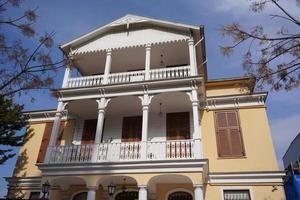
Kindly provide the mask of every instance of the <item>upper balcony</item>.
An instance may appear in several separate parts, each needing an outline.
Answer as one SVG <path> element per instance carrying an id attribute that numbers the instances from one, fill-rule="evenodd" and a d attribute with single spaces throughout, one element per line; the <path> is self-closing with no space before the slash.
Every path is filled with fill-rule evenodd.
<path id="1" fill-rule="evenodd" d="M 202 29 L 196 26 L 184 25 L 134 16 L 129 15 L 122 18 L 61 46 L 64 54 L 72 58 L 72 67 L 68 66 L 65 73 L 62 88 L 76 88 L 101 86 L 162 80 L 179 79 L 199 76 L 203 71 L 203 34 Z M 75 72 L 71 71 L 76 68 Z"/>

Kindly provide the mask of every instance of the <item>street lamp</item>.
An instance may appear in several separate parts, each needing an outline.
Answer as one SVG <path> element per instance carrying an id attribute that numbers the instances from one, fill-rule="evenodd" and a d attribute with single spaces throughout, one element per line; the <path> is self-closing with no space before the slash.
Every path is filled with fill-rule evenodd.
<path id="1" fill-rule="evenodd" d="M 50 189 L 50 185 L 48 181 L 48 179 L 43 185 L 42 183 L 42 187 L 43 199 L 45 199 L 46 193 L 48 195 Z"/>
<path id="2" fill-rule="evenodd" d="M 108 186 L 108 193 L 111 197 L 115 192 L 116 186 L 112 181 Z"/>

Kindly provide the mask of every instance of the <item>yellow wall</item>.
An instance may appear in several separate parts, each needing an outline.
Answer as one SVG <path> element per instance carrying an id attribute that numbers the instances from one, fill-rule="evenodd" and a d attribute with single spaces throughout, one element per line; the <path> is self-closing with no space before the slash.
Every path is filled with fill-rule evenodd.
<path id="1" fill-rule="evenodd" d="M 251 171 L 267 171 L 278 170 L 278 168 L 269 128 L 268 121 L 265 108 L 246 108 L 242 109 L 239 109 L 239 114 L 240 118 L 242 135 L 245 149 L 246 156 L 243 158 L 218 158 L 214 119 L 214 111 L 203 111 L 202 120 L 202 129 L 203 147 L 204 157 L 209 159 L 209 167 L 210 172 L 228 172 Z"/>
<path id="2" fill-rule="evenodd" d="M 207 97 L 214 96 L 231 95 L 236 95 L 248 93 L 250 91 L 246 88 L 240 87 L 227 88 L 221 87 L 218 87 L 214 88 L 207 88 L 206 91 L 206 95 Z"/>
<path id="3" fill-rule="evenodd" d="M 14 171 L 14 176 L 21 177 L 40 176 L 40 171 L 36 165 L 36 163 L 38 156 L 40 148 L 40 144 L 41 144 L 46 125 L 45 121 L 40 123 L 36 123 L 30 124 L 30 127 L 33 131 L 32 137 L 21 147 L 20 148 L 18 159 Z M 73 120 L 69 120 L 71 121 L 66 122 L 61 143 L 62 145 L 67 144 L 71 144 L 73 137 L 75 121 Z"/>
<path id="4" fill-rule="evenodd" d="M 276 186 L 277 190 L 273 190 L 273 186 L 269 185 L 268 186 L 260 185 L 248 185 L 246 186 L 207 186 L 205 190 L 205 199 L 210 200 L 215 200 L 222 199 L 222 190 L 225 189 L 249 189 L 252 196 L 253 200 L 285 200 L 285 197 L 284 190 L 283 186 Z"/>

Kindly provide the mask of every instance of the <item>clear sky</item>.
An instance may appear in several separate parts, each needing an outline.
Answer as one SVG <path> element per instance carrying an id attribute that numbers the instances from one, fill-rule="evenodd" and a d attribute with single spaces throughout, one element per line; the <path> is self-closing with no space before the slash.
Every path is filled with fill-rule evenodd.
<path id="1" fill-rule="evenodd" d="M 196 25 L 205 25 L 206 47 L 208 62 L 208 71 L 209 79 L 243 76 L 241 65 L 242 54 L 247 49 L 241 48 L 235 52 L 233 56 L 229 58 L 221 55 L 219 46 L 228 42 L 219 35 L 218 30 L 222 25 L 234 22 L 239 22 L 247 27 L 261 22 L 266 30 L 276 32 L 278 27 L 278 21 L 271 22 L 269 14 L 276 11 L 274 7 L 268 8 L 267 13 L 256 14 L 250 13 L 248 8 L 249 4 L 247 0 L 212 0 L 208 1 L 200 0 L 123 0 L 51 0 L 46 1 L 32 0 L 24 0 L 23 8 L 37 8 L 37 12 L 39 17 L 35 25 L 37 32 L 41 33 L 55 31 L 55 47 L 53 50 L 53 55 L 54 59 L 61 59 L 62 55 L 57 47 L 58 45 L 66 42 L 125 15 L 129 13 L 143 16 Z M 274 144 L 279 165 L 282 166 L 282 157 L 286 149 L 291 141 L 300 130 L 300 88 L 289 92 L 270 92 L 268 97 L 267 108 Z M 56 108 L 57 103 L 55 98 L 51 97 L 47 91 L 30 93 L 37 99 L 33 104 L 28 97 L 21 97 L 18 101 L 25 105 L 25 110 L 30 110 Z M 6 194 L 6 182 L 2 177 L 11 176 L 13 168 L 15 163 L 15 159 L 11 159 L 4 165 L 0 167 L 0 197 Z M 294 1 L 284 1 L 291 3 L 283 5 L 299 18 L 300 16 L 299 7 L 295 7 Z M 56 77 L 55 85 L 59 87 L 62 81 L 63 71 L 59 71 Z M 16 14 L 17 11 L 11 9 L 11 14 Z M 12 32 L 11 36 L 12 38 L 16 35 Z"/>

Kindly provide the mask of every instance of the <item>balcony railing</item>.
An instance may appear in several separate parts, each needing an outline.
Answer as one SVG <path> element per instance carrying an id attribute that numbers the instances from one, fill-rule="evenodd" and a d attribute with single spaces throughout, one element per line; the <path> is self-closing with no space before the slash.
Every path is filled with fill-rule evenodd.
<path id="1" fill-rule="evenodd" d="M 171 140 L 167 141 L 143 142 L 106 143 L 94 144 L 71 145 L 48 147 L 50 152 L 50 158 L 49 163 L 71 163 L 112 162 L 132 161 L 151 160 L 162 160 L 191 159 L 200 157 L 200 152 L 195 152 L 195 146 L 199 140 Z M 143 152 L 145 152 L 145 156 L 143 156 Z"/>
<path id="2" fill-rule="evenodd" d="M 190 72 L 190 66 L 184 66 L 180 67 L 176 67 L 150 70 L 150 80 L 170 79 L 179 78 L 189 77 L 191 73 Z M 117 73 L 113 73 L 109 75 L 107 84 L 116 84 L 143 81 L 145 80 L 145 71 L 133 71 L 131 72 Z M 89 76 L 70 78 L 69 79 L 66 87 L 68 88 L 85 87 L 98 86 L 103 85 L 104 75 L 97 75 L 93 76 Z"/>

